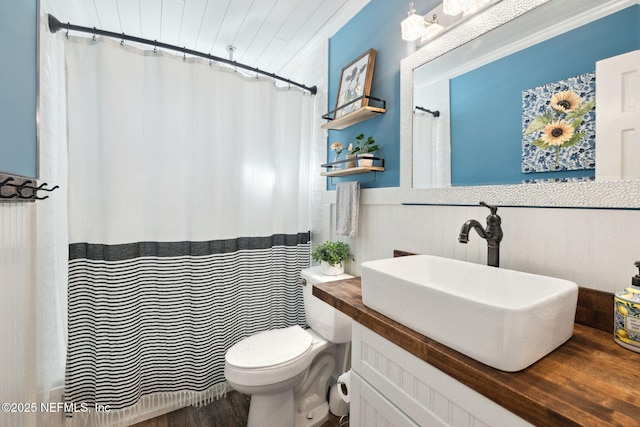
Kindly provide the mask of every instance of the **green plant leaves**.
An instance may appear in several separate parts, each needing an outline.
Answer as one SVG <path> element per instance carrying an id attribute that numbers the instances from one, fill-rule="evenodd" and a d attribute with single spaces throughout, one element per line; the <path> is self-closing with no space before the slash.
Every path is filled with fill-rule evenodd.
<path id="1" fill-rule="evenodd" d="M 568 141 L 564 143 L 559 147 L 564 148 L 565 148 L 573 146 L 580 142 L 580 140 L 584 137 L 585 133 L 583 132 L 577 132 L 573 134 L 573 135 Z"/>
<path id="2" fill-rule="evenodd" d="M 332 265 L 346 263 L 354 258 L 350 251 L 349 245 L 346 243 L 338 241 L 336 242 L 329 241 L 317 245 L 312 254 L 312 259 L 315 261 L 325 261 Z"/>
<path id="3" fill-rule="evenodd" d="M 595 105 L 595 99 L 592 99 L 584 103 L 574 110 L 568 113 L 567 114 L 565 120 L 571 120 L 576 118 L 580 118 L 580 123 L 582 123 L 582 116 L 590 111 Z M 578 126 L 573 126 L 576 128 Z"/>
<path id="4" fill-rule="evenodd" d="M 545 126 L 552 122 L 554 118 L 549 111 L 544 115 L 539 116 L 531 122 L 523 134 L 523 135 L 527 135 L 534 132 L 544 129 Z M 534 145 L 539 146 L 534 143 Z"/>
<path id="5" fill-rule="evenodd" d="M 372 136 L 368 136 L 366 140 L 364 134 L 360 134 L 355 137 L 356 146 L 353 148 L 352 154 L 372 153 L 378 150 L 378 146 L 375 144 L 375 140 Z"/>

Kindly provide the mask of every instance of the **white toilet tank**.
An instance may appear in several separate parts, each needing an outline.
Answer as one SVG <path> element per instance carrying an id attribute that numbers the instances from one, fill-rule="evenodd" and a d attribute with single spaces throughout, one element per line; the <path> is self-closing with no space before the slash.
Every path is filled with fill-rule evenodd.
<path id="1" fill-rule="evenodd" d="M 351 341 L 351 325 L 352 319 L 321 300 L 312 295 L 313 284 L 321 283 L 352 278 L 353 276 L 346 274 L 331 276 L 325 275 L 320 272 L 319 267 L 312 267 L 301 271 L 301 277 L 307 282 L 303 288 L 303 292 L 305 311 L 307 324 L 316 332 L 328 341 L 335 343 L 343 343 Z"/>

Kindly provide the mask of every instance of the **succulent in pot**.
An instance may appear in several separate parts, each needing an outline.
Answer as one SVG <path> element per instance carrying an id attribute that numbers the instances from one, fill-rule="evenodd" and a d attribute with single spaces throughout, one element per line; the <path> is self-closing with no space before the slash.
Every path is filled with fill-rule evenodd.
<path id="1" fill-rule="evenodd" d="M 353 154 L 355 154 L 359 157 L 358 164 L 360 166 L 370 166 L 373 164 L 373 160 L 367 159 L 362 159 L 362 157 L 373 157 L 373 153 L 374 153 L 378 150 L 378 146 L 376 145 L 373 137 L 371 136 L 366 137 L 366 140 L 364 134 L 359 134 L 355 139 L 356 145 L 353 150 Z"/>
<path id="2" fill-rule="evenodd" d="M 350 251 L 349 245 L 346 243 L 338 241 L 334 242 L 329 241 L 317 245 L 312 254 L 312 260 L 321 262 L 321 273 L 328 275 L 338 275 L 344 273 L 344 268 L 345 264 L 355 259 L 354 258 Z"/>

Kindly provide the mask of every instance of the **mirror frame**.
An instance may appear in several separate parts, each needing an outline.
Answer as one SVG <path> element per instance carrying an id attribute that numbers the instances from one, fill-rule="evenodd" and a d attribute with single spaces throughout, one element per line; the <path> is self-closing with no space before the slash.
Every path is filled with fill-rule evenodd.
<path id="1" fill-rule="evenodd" d="M 547 3 L 558 4 L 564 0 L 503 0 L 478 15 L 472 17 L 401 61 L 400 72 L 400 116 L 400 174 L 401 200 L 403 204 L 447 205 L 476 205 L 481 201 L 501 206 L 601 208 L 640 209 L 640 180 L 601 182 L 590 181 L 585 182 L 531 184 L 519 184 L 453 187 L 443 188 L 412 188 L 413 170 L 412 158 L 413 152 L 413 73 L 415 69 L 478 37 L 511 21 Z M 604 16 L 633 5 L 640 4 L 640 0 L 581 0 L 589 10 L 579 16 L 584 21 L 573 26 L 574 28 L 590 21 L 595 17 Z"/>

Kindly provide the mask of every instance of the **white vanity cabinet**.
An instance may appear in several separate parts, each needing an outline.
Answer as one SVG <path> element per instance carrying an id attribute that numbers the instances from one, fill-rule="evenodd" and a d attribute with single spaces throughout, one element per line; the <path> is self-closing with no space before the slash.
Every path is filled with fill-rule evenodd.
<path id="1" fill-rule="evenodd" d="M 354 321 L 352 337 L 352 358 L 350 427 L 423 426 L 448 426 L 463 427 L 505 426 L 516 427 L 533 425 L 384 338 Z"/>

